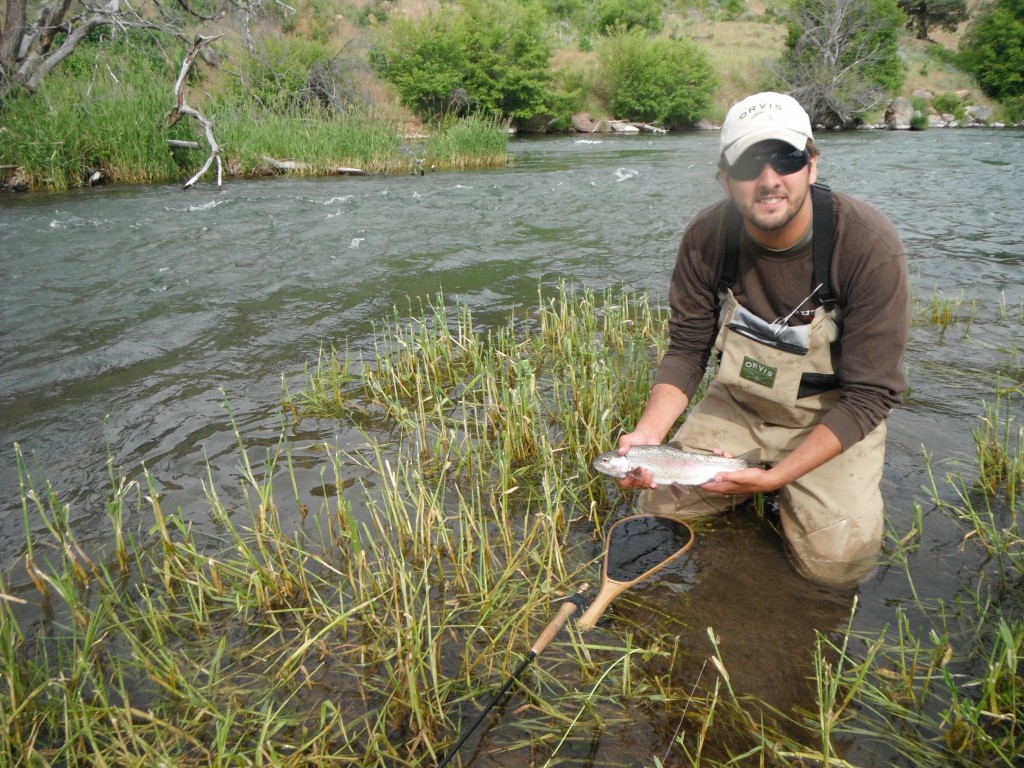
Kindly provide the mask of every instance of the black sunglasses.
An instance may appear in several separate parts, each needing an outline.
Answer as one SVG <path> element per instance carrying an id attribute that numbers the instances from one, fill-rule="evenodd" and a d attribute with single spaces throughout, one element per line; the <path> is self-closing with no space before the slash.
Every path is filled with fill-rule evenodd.
<path id="1" fill-rule="evenodd" d="M 727 167 L 726 171 L 730 178 L 740 181 L 748 181 L 756 179 L 761 175 L 765 164 L 769 164 L 776 173 L 783 176 L 795 173 L 806 167 L 810 160 L 810 153 L 806 150 L 782 149 L 769 152 L 746 152 L 734 164 Z"/>

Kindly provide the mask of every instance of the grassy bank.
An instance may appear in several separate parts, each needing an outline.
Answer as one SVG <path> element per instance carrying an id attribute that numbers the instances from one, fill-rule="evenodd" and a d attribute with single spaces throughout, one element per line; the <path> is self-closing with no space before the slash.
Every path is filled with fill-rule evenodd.
<path id="1" fill-rule="evenodd" d="M 91 179 L 117 183 L 183 183 L 200 169 L 210 152 L 202 126 L 186 117 L 168 126 L 168 116 L 175 103 L 173 88 L 177 64 L 114 51 L 96 55 L 90 66 L 59 69 L 48 77 L 40 94 L 9 99 L 0 113 L 0 167 L 0 188 L 61 190 L 90 184 Z M 399 112 L 386 106 L 330 112 L 317 105 L 272 111 L 225 88 L 208 96 L 197 87 L 198 107 L 212 122 L 227 176 L 248 178 L 285 173 L 315 176 L 335 174 L 341 169 L 356 169 L 369 173 L 416 173 L 432 167 L 444 168 L 505 166 L 510 160 L 507 126 L 491 120 L 471 118 L 431 126 L 427 136 L 408 138 Z M 171 148 L 169 140 L 195 143 L 198 148 Z M 203 183 L 216 183 L 216 167 L 206 173 Z"/>
<path id="2" fill-rule="evenodd" d="M 504 166 L 509 160 L 507 126 L 479 119 L 422 127 L 369 68 L 369 54 L 376 36 L 391 18 L 419 18 L 438 7 L 432 1 L 408 0 L 383 8 L 379 3 L 340 1 L 302 4 L 286 13 L 275 5 L 264 17 L 217 26 L 224 33 L 206 62 L 195 65 L 186 87 L 188 103 L 211 118 L 227 176 L 244 178 L 281 173 L 323 175 L 354 168 L 373 173 L 406 173 L 432 169 Z M 202 166 L 210 152 L 201 126 L 186 118 L 169 127 L 166 120 L 177 98 L 172 89 L 186 51 L 178 40 L 153 33 L 103 43 L 87 42 L 46 78 L 42 91 L 35 96 L 17 95 L 7 100 L 0 115 L 0 188 L 61 190 L 100 181 L 130 183 L 185 182 Z M 784 46 L 785 29 L 772 5 L 755 0 L 741 14 L 724 16 L 713 4 L 675 4 L 665 10 L 663 36 L 689 39 L 707 54 L 720 82 L 706 118 L 721 121 L 731 103 L 770 84 L 771 71 Z M 902 96 L 925 92 L 948 97 L 952 92 L 972 92 L 967 102 L 985 104 L 970 78 L 950 64 L 958 36 L 939 32 L 942 43 L 923 43 L 905 34 L 901 45 L 908 74 Z M 607 88 L 595 79 L 596 54 L 588 37 L 551 20 L 550 35 L 557 41 L 551 67 L 566 84 L 577 107 L 602 115 L 609 109 L 600 96 Z M 170 149 L 168 140 L 199 143 L 197 149 Z M 206 183 L 215 179 L 216 168 L 207 172 Z M 423 131 L 427 138 L 408 138 Z"/>
<path id="3" fill-rule="evenodd" d="M 0 692 L 0 755 L 9 765 L 434 765 L 516 665 L 567 594 L 596 579 L 603 527 L 621 501 L 615 486 L 589 470 L 589 462 L 641 409 L 664 334 L 665 313 L 634 294 L 569 292 L 563 287 L 493 328 L 482 329 L 467 307 L 435 302 L 396 313 L 381 326 L 371 360 L 325 350 L 306 372 L 302 390 L 283 394 L 289 418 L 337 420 L 366 432 L 370 447 L 353 455 L 325 443 L 321 489 L 303 492 L 295 478 L 287 428 L 276 446 L 254 450 L 238 434 L 238 463 L 246 502 L 232 505 L 210 477 L 206 485 L 209 529 L 198 533 L 179 511 L 164 509 L 154 476 L 111 467 L 106 516 L 109 546 L 87 553 L 78 542 L 58 490 L 35 478 L 19 454 L 27 546 L 22 563 L 34 586 L 15 595 L 0 583 L 3 688 Z M 816 651 L 817 707 L 798 713 L 772 711 L 735 694 L 714 632 L 696 649 L 620 619 L 613 631 L 585 636 L 570 623 L 514 690 L 515 707 L 488 740 L 509 759 L 555 765 L 570 747 L 633 725 L 654 712 L 680 726 L 664 746 L 698 764 L 845 765 L 842 745 L 864 738 L 897 757 L 925 765 L 1011 765 L 1020 751 L 1022 696 L 1016 662 L 1024 649 L 1024 608 L 1018 595 L 1024 557 L 1018 517 L 1024 469 L 1018 413 L 1024 389 L 1000 387 L 976 436 L 978 466 L 932 480 L 933 504 L 992 554 L 970 600 L 897 608 L 892 628 L 872 637 L 821 635 Z M 910 560 L 923 535 L 921 515 L 912 531 L 889 531 L 886 557 L 913 582 Z M 695 652 L 712 658 L 704 689 L 669 674 L 684 655 Z M 658 765 L 663 758 L 632 755 L 630 764 Z"/>

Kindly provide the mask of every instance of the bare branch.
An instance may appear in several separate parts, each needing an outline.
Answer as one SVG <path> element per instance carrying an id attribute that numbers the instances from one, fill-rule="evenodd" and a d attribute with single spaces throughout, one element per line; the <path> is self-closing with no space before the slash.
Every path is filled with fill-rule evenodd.
<path id="1" fill-rule="evenodd" d="M 221 187 L 223 178 L 223 164 L 220 155 L 220 148 L 213 133 L 213 123 L 202 113 L 186 104 L 185 99 L 185 87 L 188 75 L 202 47 L 223 35 L 210 36 L 196 35 L 191 48 L 184 60 L 175 84 L 176 106 L 169 112 L 167 120 L 168 126 L 175 124 L 183 116 L 189 116 L 196 120 L 204 129 L 210 153 L 202 168 L 184 184 L 184 189 L 189 189 L 205 174 L 215 160 L 217 165 L 217 186 Z"/>

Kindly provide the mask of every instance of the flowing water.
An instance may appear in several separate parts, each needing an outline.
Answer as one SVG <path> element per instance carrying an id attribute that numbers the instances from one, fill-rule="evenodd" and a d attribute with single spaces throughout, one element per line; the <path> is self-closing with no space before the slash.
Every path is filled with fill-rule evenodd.
<path id="1" fill-rule="evenodd" d="M 516 163 L 507 169 L 417 176 L 229 181 L 219 190 L 207 182 L 186 193 L 177 186 L 116 187 L 0 198 L 0 566 L 13 593 L 32 591 L 16 561 L 24 554 L 25 534 L 13 445 L 18 442 L 36 479 L 46 476 L 69 506 L 80 542 L 104 535 L 108 464 L 135 470 L 144 464 L 158 480 L 167 509 L 178 509 L 197 526 L 205 524 L 202 480 L 210 474 L 219 489 L 238 489 L 238 454 L 232 419 L 248 445 L 275 444 L 281 432 L 281 387 L 301 388 L 303 365 L 315 361 L 322 346 L 371 355 L 376 331 L 443 291 L 448 304 L 469 303 L 478 322 L 500 325 L 513 307 L 536 303 L 538 283 L 645 291 L 662 304 L 681 230 L 696 211 L 722 194 L 715 179 L 716 134 L 515 140 Z M 1024 210 L 1018 198 L 1024 170 L 1024 131 L 936 130 L 919 133 L 862 132 L 820 136 L 820 179 L 885 210 L 905 239 L 919 309 L 938 297 L 960 305 L 961 320 L 944 330 L 929 323 L 916 323 L 906 364 L 912 391 L 891 419 L 884 489 L 891 528 L 901 534 L 911 529 L 916 503 L 925 509 L 924 534 L 912 587 L 901 569 L 883 568 L 860 589 L 856 626 L 869 632 L 893 622 L 893 606 L 918 598 L 951 600 L 970 586 L 981 559 L 961 542 L 963 527 L 931 507 L 925 449 L 940 477 L 948 468 L 970 471 L 974 453 L 972 432 L 997 386 L 1021 384 L 1020 337 L 1024 322 Z M 668 616 L 686 593 L 686 626 L 715 628 L 738 689 L 768 698 L 782 708 L 805 699 L 806 657 L 816 628 L 828 631 L 846 624 L 850 602 L 814 589 L 793 575 L 777 540 L 740 520 L 713 536 L 700 536 L 689 557 L 640 591 L 642 602 Z M 302 423 L 303 437 L 356 445 L 362 438 L 338 425 Z M 315 453 L 298 457 L 300 483 L 321 482 Z M 854 763 L 884 765 L 885 757 L 854 747 Z M 652 754 L 640 728 L 631 747 Z M 579 754 L 577 764 L 601 763 Z"/>

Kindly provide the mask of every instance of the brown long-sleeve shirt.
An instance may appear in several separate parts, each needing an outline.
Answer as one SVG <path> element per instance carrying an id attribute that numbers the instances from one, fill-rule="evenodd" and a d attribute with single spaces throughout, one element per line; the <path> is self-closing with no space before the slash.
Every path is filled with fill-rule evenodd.
<path id="1" fill-rule="evenodd" d="M 836 435 L 845 450 L 867 435 L 900 403 L 906 384 L 903 363 L 910 323 L 909 276 L 905 249 L 892 223 L 874 207 L 847 195 L 834 192 L 835 246 L 831 270 L 833 288 L 841 310 L 840 336 L 832 351 L 841 388 L 839 402 L 821 421 Z M 724 200 L 699 212 L 684 233 L 670 284 L 670 345 L 656 372 L 655 383 L 671 383 L 692 398 L 705 371 L 717 331 L 717 287 L 725 252 Z M 740 258 L 733 292 L 740 305 L 769 322 L 792 311 L 814 291 L 812 248 L 809 238 L 783 253 L 764 249 L 745 234 L 740 238 Z M 820 303 L 812 299 L 801 308 L 812 311 Z M 807 316 L 793 316 L 791 324 L 810 321 Z"/>

